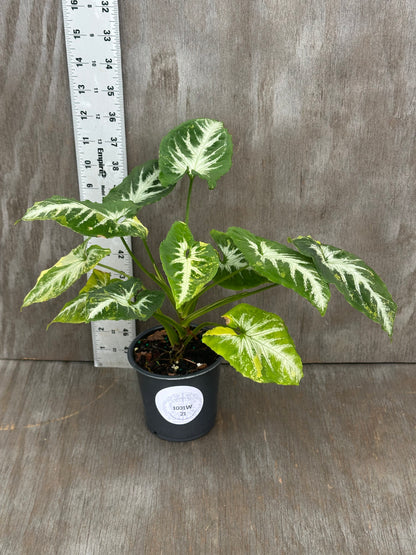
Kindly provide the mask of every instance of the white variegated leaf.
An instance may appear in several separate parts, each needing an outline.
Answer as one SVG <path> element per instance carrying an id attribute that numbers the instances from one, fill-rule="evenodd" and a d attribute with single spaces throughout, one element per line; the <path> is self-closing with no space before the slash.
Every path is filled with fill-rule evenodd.
<path id="1" fill-rule="evenodd" d="M 302 370 L 302 362 L 296 350 L 293 342 L 282 319 L 278 316 L 247 304 L 243 303 L 233 308 L 224 315 L 227 326 L 220 326 L 207 331 L 202 337 L 202 341 L 226 360 L 239 372 L 246 377 L 258 382 L 266 383 L 271 382 L 283 385 L 298 385 L 303 375 Z"/>
<path id="2" fill-rule="evenodd" d="M 54 266 L 42 272 L 39 277 L 35 286 L 26 296 L 23 303 L 22 308 L 32 304 L 49 300 L 58 296 L 65 291 L 84 274 L 91 270 L 98 262 L 111 253 L 111 249 L 106 249 L 96 245 L 87 246 L 88 240 L 75 248 L 68 254 L 60 259 Z"/>
<path id="3" fill-rule="evenodd" d="M 236 246 L 230 237 L 225 233 L 216 230 L 212 230 L 211 235 L 216 242 L 221 254 L 218 271 L 214 281 L 223 287 L 228 289 L 237 290 L 252 288 L 267 282 L 266 278 L 258 274 L 251 269 L 247 261 L 240 250 Z"/>
<path id="4" fill-rule="evenodd" d="M 244 229 L 233 227 L 228 229 L 227 233 L 238 247 L 255 272 L 263 276 L 273 283 L 277 283 L 292 289 L 305 298 L 324 315 L 330 298 L 330 291 L 327 283 L 318 272 L 309 258 L 277 242 L 261 238 Z"/>
<path id="5" fill-rule="evenodd" d="M 132 201 L 108 201 L 104 203 L 96 203 L 88 201 L 81 201 L 57 196 L 53 196 L 43 201 L 37 202 L 27 211 L 22 220 L 26 221 L 39 220 L 52 220 L 85 236 L 100 236 L 108 238 L 114 237 L 131 236 L 143 238 L 147 236 L 148 231 L 134 215 L 138 208 Z"/>
<path id="6" fill-rule="evenodd" d="M 323 244 L 309 237 L 300 236 L 292 241 L 300 252 L 312 259 L 318 271 L 328 283 L 333 283 L 351 305 L 381 325 L 388 334 L 392 335 L 395 316 L 397 307 L 385 285 L 378 275 L 362 260 L 358 258 L 353 254 L 333 246 Z"/>
<path id="7" fill-rule="evenodd" d="M 125 281 L 117 279 L 112 280 L 102 287 L 97 286 L 91 283 L 82 289 L 78 297 L 68 302 L 52 322 L 71 323 L 86 323 L 99 320 L 147 320 L 162 305 L 164 298 L 163 292 L 146 290 L 141 291 L 142 285 L 140 280 L 132 277 Z"/>
<path id="8" fill-rule="evenodd" d="M 135 167 L 125 179 L 117 186 L 112 189 L 104 199 L 104 202 L 111 201 L 130 201 L 134 203 L 138 210 L 146 205 L 156 202 L 171 192 L 176 184 L 173 184 L 167 187 L 162 185 L 159 180 L 159 175 L 160 171 L 158 165 L 158 160 L 152 160 L 140 166 Z"/>
<path id="9" fill-rule="evenodd" d="M 177 309 L 195 297 L 209 281 L 214 278 L 218 268 L 219 262 L 218 256 L 214 248 L 209 244 L 194 241 L 192 234 L 185 222 L 175 222 L 168 233 L 166 239 L 160 244 L 160 256 L 162 265 L 172 290 Z"/>
<path id="10" fill-rule="evenodd" d="M 170 185 L 176 182 L 187 173 L 191 176 L 196 175 L 208 181 L 209 189 L 215 188 L 217 180 L 231 168 L 232 142 L 230 135 L 221 122 L 205 118 L 200 118 L 186 122 L 169 132 L 162 140 L 159 151 L 160 182 L 164 185 Z"/>

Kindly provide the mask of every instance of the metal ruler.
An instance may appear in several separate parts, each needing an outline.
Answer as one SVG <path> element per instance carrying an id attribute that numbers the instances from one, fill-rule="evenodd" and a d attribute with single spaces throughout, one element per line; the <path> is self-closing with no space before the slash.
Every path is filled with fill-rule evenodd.
<path id="1" fill-rule="evenodd" d="M 104 196 L 127 175 L 120 38 L 117 0 L 62 0 L 67 57 L 80 195 L 81 200 L 101 202 Z M 101 321 L 91 323 L 95 366 L 104 367 L 129 367 L 126 352 L 135 335 L 135 321 Z M 111 248 L 112 254 L 103 260 L 104 264 L 132 275 L 132 262 L 119 238 L 94 240 L 95 244 Z M 123 279 L 122 275 L 115 274 L 111 277 L 119 277 Z"/>

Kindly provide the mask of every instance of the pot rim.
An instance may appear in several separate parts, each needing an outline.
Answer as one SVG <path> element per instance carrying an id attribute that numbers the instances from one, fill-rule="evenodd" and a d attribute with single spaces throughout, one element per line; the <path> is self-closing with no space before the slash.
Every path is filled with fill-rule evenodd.
<path id="1" fill-rule="evenodd" d="M 128 360 L 130 364 L 137 372 L 146 377 L 152 379 L 177 382 L 175 381 L 184 381 L 200 376 L 209 372 L 224 362 L 224 360 L 219 354 L 216 361 L 215 361 L 205 368 L 188 374 L 171 376 L 152 373 L 138 365 L 134 358 L 134 348 L 138 340 L 147 335 L 164 328 L 160 325 L 147 329 L 138 334 L 131 343 L 128 350 Z"/>

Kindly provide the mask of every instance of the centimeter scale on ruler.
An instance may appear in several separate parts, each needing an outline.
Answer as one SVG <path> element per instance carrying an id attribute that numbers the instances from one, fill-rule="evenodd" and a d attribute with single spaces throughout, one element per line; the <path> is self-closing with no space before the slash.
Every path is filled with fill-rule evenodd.
<path id="1" fill-rule="evenodd" d="M 120 40 L 117 0 L 62 0 L 68 68 L 80 194 L 80 199 L 101 202 L 104 196 L 127 175 Z M 91 323 L 95 366 L 129 367 L 126 354 L 129 345 L 135 335 L 135 321 L 101 321 Z M 121 272 L 132 273 L 132 264 L 120 239 L 94 239 L 95 244 L 111 248 L 112 254 L 102 261 L 107 265 L 119 270 L 113 277 L 124 278 Z"/>

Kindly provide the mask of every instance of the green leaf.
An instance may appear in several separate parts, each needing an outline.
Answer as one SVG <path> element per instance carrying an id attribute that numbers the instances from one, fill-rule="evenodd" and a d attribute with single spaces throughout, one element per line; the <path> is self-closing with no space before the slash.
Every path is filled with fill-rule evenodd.
<path id="1" fill-rule="evenodd" d="M 195 242 L 192 234 L 185 222 L 175 222 L 168 233 L 166 239 L 160 244 L 160 256 L 162 265 L 172 290 L 177 308 L 181 307 L 184 303 L 194 298 L 211 279 L 213 279 L 218 269 L 219 261 L 217 253 L 211 245 L 201 242 Z"/>
<path id="2" fill-rule="evenodd" d="M 231 168 L 232 148 L 232 138 L 221 122 L 205 118 L 201 118 L 185 122 L 168 133 L 162 140 L 159 151 L 160 182 L 166 186 L 175 183 L 187 173 L 191 176 L 196 175 L 207 181 L 210 189 L 215 188 L 217 180 Z"/>
<path id="3" fill-rule="evenodd" d="M 218 245 L 221 255 L 218 271 L 214 281 L 221 281 L 220 286 L 232 290 L 241 290 L 256 287 L 268 281 L 266 278 L 253 271 L 244 257 L 242 253 L 236 246 L 230 237 L 225 233 L 216 230 L 212 230 L 211 235 Z M 235 274 L 228 278 L 231 274 Z"/>
<path id="4" fill-rule="evenodd" d="M 302 362 L 296 350 L 293 342 L 282 319 L 278 316 L 247 304 L 243 303 L 233 308 L 224 315 L 227 326 L 220 326 L 206 332 L 202 337 L 202 341 L 231 364 L 242 375 L 255 381 L 265 383 L 272 382 L 283 385 L 298 385 L 303 375 L 302 370 Z"/>
<path id="5" fill-rule="evenodd" d="M 22 308 L 32 304 L 49 300 L 58 296 L 69 288 L 73 283 L 90 270 L 102 259 L 111 253 L 111 250 L 96 245 L 92 245 L 87 248 L 87 240 L 75 248 L 68 254 L 60 259 L 54 266 L 42 272 L 39 277 L 35 286 L 26 296 L 23 303 Z"/>
<path id="6" fill-rule="evenodd" d="M 322 278 L 309 258 L 277 242 L 268 240 L 258 237 L 246 230 L 232 226 L 227 232 L 255 271 L 270 281 L 292 289 L 305 298 L 324 316 L 330 296 L 330 292 L 327 282 Z"/>
<path id="7" fill-rule="evenodd" d="M 342 294 L 351 306 L 362 312 L 371 319 L 380 324 L 382 328 L 391 336 L 397 307 L 385 285 L 378 275 L 362 260 L 348 252 L 332 246 L 323 244 L 309 237 L 300 236 L 292 241 L 302 254 L 311 258 L 319 272 L 328 283 L 333 283 Z"/>
<path id="8" fill-rule="evenodd" d="M 67 303 L 52 322 L 71 323 L 85 323 L 100 320 L 129 320 L 136 319 L 144 321 L 150 318 L 157 309 L 161 307 L 164 299 L 164 293 L 160 291 L 141 290 L 143 285 L 139 279 L 132 277 L 125 281 L 117 279 L 112 280 L 102 287 L 98 287 L 97 276 L 93 275 L 77 297 Z"/>
<path id="9" fill-rule="evenodd" d="M 99 288 L 108 285 L 111 280 L 111 274 L 107 272 L 104 272 L 95 268 L 93 271 L 86 284 L 80 291 L 80 293 L 87 292 L 93 289 Z"/>
<path id="10" fill-rule="evenodd" d="M 162 185 L 159 180 L 159 175 L 160 171 L 158 165 L 158 160 L 152 160 L 140 166 L 135 167 L 125 179 L 117 186 L 110 191 L 104 199 L 104 202 L 113 201 L 132 201 L 136 206 L 137 210 L 146 205 L 156 202 L 171 192 L 175 186 L 175 183 L 167 187 Z"/>
<path id="11" fill-rule="evenodd" d="M 134 215 L 138 208 L 133 202 L 113 201 L 107 201 L 103 203 L 96 203 L 88 201 L 81 201 L 57 196 L 53 196 L 43 201 L 37 202 L 27 211 L 22 220 L 26 221 L 39 220 L 51 220 L 56 221 L 63 226 L 71 229 L 76 232 L 86 236 L 102 236 L 108 238 L 126 236 L 136 236 L 142 238 L 147 236 L 148 231 Z"/>

